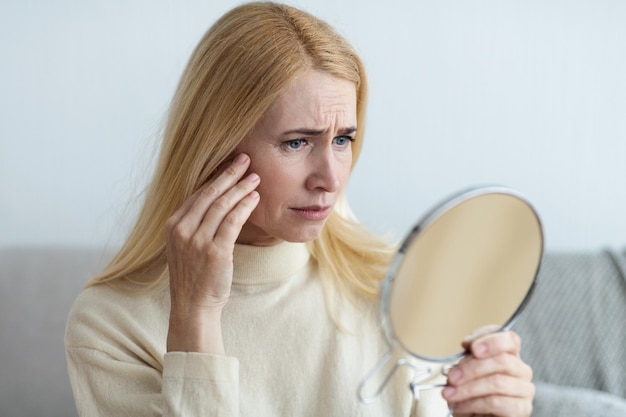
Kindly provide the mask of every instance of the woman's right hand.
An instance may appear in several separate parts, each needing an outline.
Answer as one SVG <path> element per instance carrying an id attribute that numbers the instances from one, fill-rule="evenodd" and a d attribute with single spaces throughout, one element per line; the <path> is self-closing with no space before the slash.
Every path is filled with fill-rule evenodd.
<path id="1" fill-rule="evenodd" d="M 171 302 L 169 328 L 167 342 L 167 351 L 179 351 L 224 354 L 221 327 L 221 313 L 229 298 L 233 273 L 233 256 L 234 246 L 240 231 L 259 201 L 259 194 L 255 190 L 261 180 L 255 172 L 243 177 L 251 162 L 247 154 L 239 154 L 229 166 L 211 182 L 204 185 L 184 202 L 182 206 L 166 222 L 166 251 L 169 271 Z"/>

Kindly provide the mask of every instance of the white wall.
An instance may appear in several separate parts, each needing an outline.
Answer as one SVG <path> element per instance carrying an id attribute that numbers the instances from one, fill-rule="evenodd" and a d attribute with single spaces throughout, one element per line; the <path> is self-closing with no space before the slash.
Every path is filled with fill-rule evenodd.
<path id="1" fill-rule="evenodd" d="M 365 150 L 348 190 L 354 212 L 372 228 L 398 237 L 433 204 L 456 190 L 480 183 L 502 183 L 522 191 L 537 206 L 546 228 L 547 248 L 555 250 L 621 248 L 626 244 L 626 4 L 621 0 L 428 1 L 303 0 L 291 2 L 329 21 L 352 42 L 367 63 L 371 91 Z M 0 2 L 0 246 L 31 244 L 119 244 L 133 213 L 133 198 L 146 182 L 170 96 L 192 49 L 211 22 L 237 2 L 200 0 L 99 0 L 13 1 Z"/>

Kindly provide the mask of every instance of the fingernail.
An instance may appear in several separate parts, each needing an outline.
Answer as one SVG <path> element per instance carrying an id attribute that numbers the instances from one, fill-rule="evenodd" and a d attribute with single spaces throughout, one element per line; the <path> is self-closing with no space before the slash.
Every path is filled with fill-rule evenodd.
<path id="1" fill-rule="evenodd" d="M 443 396 L 446 398 L 452 398 L 456 393 L 456 388 L 449 386 L 443 389 Z"/>
<path id="2" fill-rule="evenodd" d="M 488 349 L 487 345 L 483 343 L 479 343 L 479 344 L 475 346 L 473 350 L 475 354 L 479 355 L 483 356 L 482 355 L 486 354 Z"/>
<path id="3" fill-rule="evenodd" d="M 242 154 L 237 155 L 237 156 L 234 160 L 235 163 L 238 164 L 244 164 L 247 160 L 247 155 L 242 153 Z"/>
<path id="4" fill-rule="evenodd" d="M 449 373 L 448 375 L 448 379 L 453 382 L 457 382 L 462 376 L 462 372 L 461 370 L 457 368 L 453 368 Z"/>
<path id="5" fill-rule="evenodd" d="M 247 178 L 248 181 L 253 183 L 257 182 L 260 178 L 259 178 L 258 174 L 254 173 L 251 173 Z"/>

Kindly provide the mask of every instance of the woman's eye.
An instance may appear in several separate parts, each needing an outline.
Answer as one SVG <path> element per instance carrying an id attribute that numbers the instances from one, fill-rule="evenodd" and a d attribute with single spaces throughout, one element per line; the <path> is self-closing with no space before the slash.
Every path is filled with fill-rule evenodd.
<path id="1" fill-rule="evenodd" d="M 342 147 L 344 147 L 348 145 L 355 140 L 354 139 L 354 138 L 347 136 L 339 136 L 335 138 L 334 139 L 334 143 L 339 146 Z"/>
<path id="2" fill-rule="evenodd" d="M 285 142 L 286 147 L 291 150 L 297 150 L 301 148 L 306 144 L 306 140 L 304 139 L 293 139 L 295 140 L 290 140 Z"/>

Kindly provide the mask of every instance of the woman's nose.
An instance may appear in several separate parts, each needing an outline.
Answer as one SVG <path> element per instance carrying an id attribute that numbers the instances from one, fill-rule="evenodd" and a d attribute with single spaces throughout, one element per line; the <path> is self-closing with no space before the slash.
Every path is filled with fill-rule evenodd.
<path id="1" fill-rule="evenodd" d="M 311 170 L 307 178 L 306 187 L 311 190 L 322 189 L 327 192 L 337 192 L 341 187 L 341 182 L 338 173 L 338 163 L 332 150 L 325 150 L 314 157 L 311 166 Z"/>

